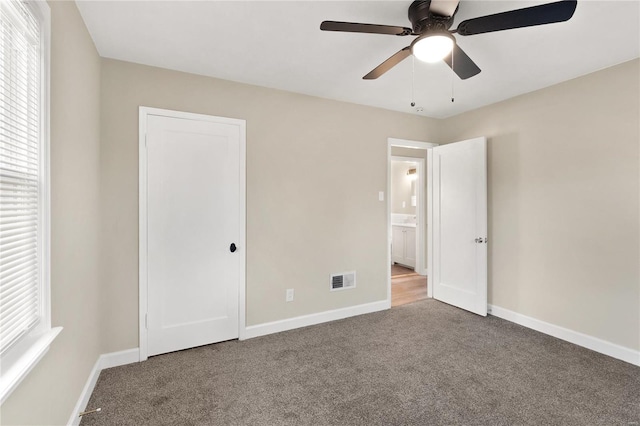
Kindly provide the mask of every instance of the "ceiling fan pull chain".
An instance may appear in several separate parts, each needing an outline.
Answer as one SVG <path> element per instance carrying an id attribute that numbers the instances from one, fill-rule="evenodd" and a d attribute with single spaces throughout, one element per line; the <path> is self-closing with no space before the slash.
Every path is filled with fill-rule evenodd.
<path id="1" fill-rule="evenodd" d="M 415 90 L 414 86 L 415 70 L 415 60 L 413 56 L 412 57 L 412 67 L 411 86 L 411 107 L 415 107 Z"/>
<path id="2" fill-rule="evenodd" d="M 451 74 L 451 102 L 454 103 L 454 88 L 455 76 L 454 59 L 455 55 L 454 54 L 454 50 L 452 50 L 451 53 L 451 68 L 453 72 Z"/>

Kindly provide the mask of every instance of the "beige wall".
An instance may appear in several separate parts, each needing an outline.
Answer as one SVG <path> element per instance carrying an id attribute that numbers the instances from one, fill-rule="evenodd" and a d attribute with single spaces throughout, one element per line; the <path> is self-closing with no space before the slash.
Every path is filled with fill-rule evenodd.
<path id="1" fill-rule="evenodd" d="M 99 183 L 99 118 L 100 60 L 74 3 L 66 2 L 51 2 L 52 27 L 51 64 L 51 219 L 52 223 L 51 262 L 52 325 L 65 327 L 44 357 L 1 407 L 2 424 L 24 424 L 57 425 L 66 423 L 94 364 L 100 352 L 99 297 Z"/>
<path id="2" fill-rule="evenodd" d="M 251 325 L 386 299 L 387 290 L 386 263 L 386 203 L 378 201 L 378 192 L 386 189 L 387 138 L 435 139 L 436 121 L 412 115 L 328 100 L 112 60 L 102 59 L 102 150 L 103 242 L 105 289 L 103 321 L 106 327 L 104 352 L 138 347 L 138 105 L 243 119 L 247 120 L 247 324 Z M 357 270 L 357 289 L 329 293 L 329 274 Z M 286 288 L 295 288 L 295 302 L 285 303 Z"/>
<path id="3" fill-rule="evenodd" d="M 416 185 L 417 181 L 415 179 L 411 180 L 407 174 L 407 171 L 412 168 L 416 168 L 418 164 L 402 161 L 392 161 L 391 166 L 391 213 L 406 214 L 416 215 L 416 207 L 411 205 L 411 199 L 412 195 L 416 195 Z M 403 208 L 403 202 L 405 203 Z"/>
<path id="4" fill-rule="evenodd" d="M 442 140 L 449 142 L 479 136 L 488 136 L 489 232 L 489 302 L 498 306 L 636 350 L 640 349 L 639 198 L 640 61 L 634 61 L 445 120 L 442 127 Z"/>

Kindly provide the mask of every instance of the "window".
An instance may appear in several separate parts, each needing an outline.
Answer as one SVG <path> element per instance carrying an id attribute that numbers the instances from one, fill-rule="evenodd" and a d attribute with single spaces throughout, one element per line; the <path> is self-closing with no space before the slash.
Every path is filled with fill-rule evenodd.
<path id="1" fill-rule="evenodd" d="M 0 400 L 3 401 L 48 349 L 49 345 L 60 329 L 51 330 L 49 290 L 49 209 L 48 120 L 48 71 L 49 9 L 45 1 L 32 2 L 10 0 L 0 2 Z"/>

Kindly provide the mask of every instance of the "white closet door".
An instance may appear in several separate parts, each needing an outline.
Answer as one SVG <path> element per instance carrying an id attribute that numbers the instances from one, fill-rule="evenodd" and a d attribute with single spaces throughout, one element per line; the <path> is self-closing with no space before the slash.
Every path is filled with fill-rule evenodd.
<path id="1" fill-rule="evenodd" d="M 190 119 L 151 115 L 147 118 L 147 275 L 148 313 L 147 324 L 149 356 L 232 339 L 238 337 L 238 303 L 240 268 L 244 267 L 238 254 L 240 230 L 240 129 L 237 125 Z"/>

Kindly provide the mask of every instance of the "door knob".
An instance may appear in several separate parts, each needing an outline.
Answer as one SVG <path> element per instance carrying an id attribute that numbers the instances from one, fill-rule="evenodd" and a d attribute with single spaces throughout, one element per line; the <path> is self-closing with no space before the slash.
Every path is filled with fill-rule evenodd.
<path id="1" fill-rule="evenodd" d="M 236 243 L 232 243 L 230 246 L 230 248 L 229 248 L 232 253 L 236 251 L 237 249 L 236 245 L 234 244 Z"/>
<path id="2" fill-rule="evenodd" d="M 482 237 L 478 238 L 476 238 L 475 241 L 477 243 L 483 243 L 484 241 Z"/>

